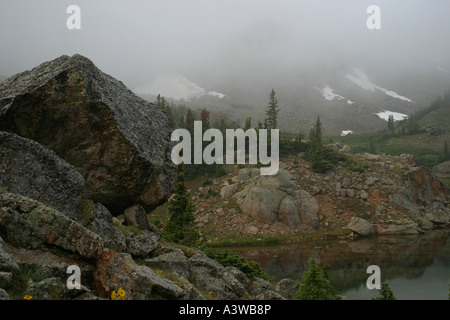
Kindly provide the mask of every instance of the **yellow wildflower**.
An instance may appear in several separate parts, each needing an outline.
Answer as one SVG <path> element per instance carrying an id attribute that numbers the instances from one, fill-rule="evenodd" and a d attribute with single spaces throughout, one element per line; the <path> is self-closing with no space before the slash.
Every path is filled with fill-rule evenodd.
<path id="1" fill-rule="evenodd" d="M 30 295 L 25 295 L 23 299 L 26 300 L 31 300 L 32 298 L 32 296 Z"/>
<path id="2" fill-rule="evenodd" d="M 118 291 L 118 299 L 121 300 L 125 300 L 126 294 L 125 289 L 124 291 L 121 287 Z"/>
<path id="3" fill-rule="evenodd" d="M 111 294 L 111 300 L 125 300 L 126 295 L 126 291 L 121 288 L 117 291 L 117 294 L 114 290 Z"/>

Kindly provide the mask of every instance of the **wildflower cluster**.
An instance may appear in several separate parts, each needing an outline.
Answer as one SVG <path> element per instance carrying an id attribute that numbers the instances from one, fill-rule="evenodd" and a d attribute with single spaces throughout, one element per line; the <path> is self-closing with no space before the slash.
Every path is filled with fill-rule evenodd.
<path id="1" fill-rule="evenodd" d="M 117 292 L 117 294 L 114 290 L 111 294 L 111 300 L 125 300 L 126 296 L 126 292 L 121 287 Z"/>

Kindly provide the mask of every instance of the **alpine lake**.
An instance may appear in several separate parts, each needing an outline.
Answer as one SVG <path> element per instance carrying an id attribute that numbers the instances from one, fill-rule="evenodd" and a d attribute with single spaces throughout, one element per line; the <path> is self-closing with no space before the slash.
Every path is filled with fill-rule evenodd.
<path id="1" fill-rule="evenodd" d="M 272 246 L 247 247 L 231 248 L 238 254 L 252 260 L 259 262 L 265 271 L 276 281 L 286 278 L 300 280 L 310 258 L 314 257 L 320 265 L 328 264 L 330 268 L 330 277 L 331 283 L 339 292 L 343 296 L 358 300 L 369 300 L 380 295 L 378 289 L 369 290 L 365 284 L 372 273 L 367 273 L 367 268 L 371 265 L 379 265 L 381 272 L 381 282 L 387 282 L 398 300 L 449 300 L 450 270 L 450 230 L 435 230 L 416 236 L 378 236 L 353 240 L 322 240 Z"/>

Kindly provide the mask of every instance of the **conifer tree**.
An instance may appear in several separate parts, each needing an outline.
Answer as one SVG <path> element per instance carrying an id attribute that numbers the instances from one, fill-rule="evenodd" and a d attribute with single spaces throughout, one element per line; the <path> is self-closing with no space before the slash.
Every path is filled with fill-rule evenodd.
<path id="1" fill-rule="evenodd" d="M 318 114 L 315 126 L 310 130 L 310 143 L 309 148 L 307 152 L 307 156 L 314 172 L 320 173 L 324 173 L 329 169 L 333 168 L 333 164 L 329 161 L 324 158 L 324 149 L 322 141 L 322 133 L 320 117 Z"/>
<path id="2" fill-rule="evenodd" d="M 196 209 L 195 205 L 192 202 L 189 194 L 185 185 L 184 173 L 182 168 L 178 175 L 178 179 L 175 187 L 174 194 L 169 203 L 168 211 L 169 215 L 169 220 L 167 224 L 163 229 L 163 236 L 168 241 L 186 245 L 193 245 L 199 240 L 199 234 L 194 222 L 194 213 Z"/>
<path id="3" fill-rule="evenodd" d="M 252 120 L 251 117 L 250 117 L 246 118 L 246 119 L 244 127 L 244 131 L 246 131 L 251 128 L 251 124 Z"/>
<path id="4" fill-rule="evenodd" d="M 195 118 L 194 120 L 194 115 L 193 111 L 189 108 L 187 112 L 185 120 L 186 128 L 190 133 L 192 137 L 194 133 L 194 124 Z"/>
<path id="5" fill-rule="evenodd" d="M 388 131 L 391 131 L 389 132 L 394 133 L 395 128 L 395 124 L 393 115 L 389 115 L 388 120 L 387 127 Z"/>
<path id="6" fill-rule="evenodd" d="M 279 112 L 277 98 L 276 100 L 274 88 L 271 92 L 270 97 L 268 109 L 266 112 L 267 120 L 267 124 L 266 128 L 269 129 L 277 129 L 278 127 L 278 114 Z"/>
<path id="7" fill-rule="evenodd" d="M 210 128 L 209 111 L 208 111 L 205 109 L 203 109 L 200 114 L 200 119 L 202 122 L 202 129 L 203 133 Z"/>
<path id="8" fill-rule="evenodd" d="M 336 290 L 330 283 L 328 266 L 321 267 L 317 264 L 316 260 L 312 257 L 309 261 L 308 269 L 304 272 L 300 281 L 300 284 L 297 296 L 298 300 L 335 300 L 338 292 Z"/>
<path id="9" fill-rule="evenodd" d="M 450 160 L 450 156 L 448 148 L 447 140 L 445 140 L 444 145 L 444 152 L 443 150 L 444 161 L 446 161 Z"/>

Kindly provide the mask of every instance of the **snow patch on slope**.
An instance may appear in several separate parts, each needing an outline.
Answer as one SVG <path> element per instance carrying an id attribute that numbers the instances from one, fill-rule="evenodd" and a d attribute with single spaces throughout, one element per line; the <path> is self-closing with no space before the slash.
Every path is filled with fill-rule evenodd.
<path id="1" fill-rule="evenodd" d="M 374 92 L 377 90 L 381 91 L 387 95 L 397 99 L 413 103 L 415 101 L 413 101 L 406 97 L 400 95 L 394 91 L 383 88 L 371 82 L 368 76 L 358 69 L 353 69 L 353 74 L 347 74 L 346 76 L 349 80 L 353 82 L 362 88 L 366 90 Z"/>
<path id="2" fill-rule="evenodd" d="M 164 74 L 157 77 L 154 81 L 149 84 L 136 88 L 134 93 L 141 94 L 151 94 L 155 95 L 160 94 L 165 97 L 172 98 L 178 100 L 184 99 L 185 100 L 189 100 L 201 97 L 207 95 L 219 98 L 222 98 L 226 95 L 215 91 L 207 91 L 195 83 L 189 80 L 181 74 L 175 74 Z"/>
<path id="3" fill-rule="evenodd" d="M 352 130 L 344 130 L 341 132 L 341 136 L 346 136 L 354 133 L 353 132 Z"/>
<path id="4" fill-rule="evenodd" d="M 326 100 L 331 101 L 335 99 L 340 100 L 345 99 L 344 97 L 333 92 L 335 91 L 328 86 L 326 86 L 322 89 L 315 87 L 317 90 L 321 92 L 323 96 Z"/>
<path id="5" fill-rule="evenodd" d="M 376 113 L 375 114 L 382 119 L 388 121 L 390 115 L 392 115 L 394 119 L 394 121 L 400 121 L 405 119 L 409 117 L 408 115 L 396 112 L 388 111 L 389 110 L 384 110 L 384 111 Z"/>

